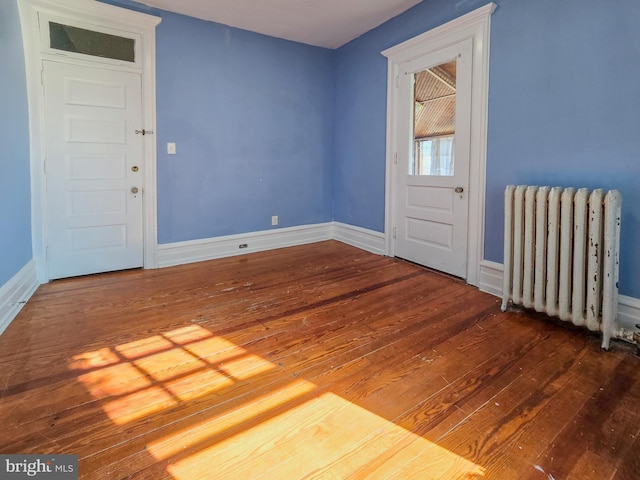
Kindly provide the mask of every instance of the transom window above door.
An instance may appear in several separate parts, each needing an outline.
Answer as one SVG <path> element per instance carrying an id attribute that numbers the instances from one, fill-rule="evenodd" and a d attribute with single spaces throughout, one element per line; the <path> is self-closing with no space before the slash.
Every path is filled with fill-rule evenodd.
<path id="1" fill-rule="evenodd" d="M 135 40 L 132 38 L 123 37 L 58 23 L 50 21 L 49 24 L 49 46 L 53 49 L 82 54 L 131 62 L 135 62 Z"/>
<path id="2" fill-rule="evenodd" d="M 41 50 L 44 54 L 74 58 L 137 68 L 142 68 L 140 34 L 91 24 L 69 18 L 61 18 L 41 12 L 39 16 Z"/>

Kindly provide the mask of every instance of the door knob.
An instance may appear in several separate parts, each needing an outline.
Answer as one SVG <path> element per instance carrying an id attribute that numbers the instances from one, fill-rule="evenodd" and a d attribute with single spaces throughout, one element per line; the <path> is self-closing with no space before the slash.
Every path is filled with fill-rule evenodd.
<path id="1" fill-rule="evenodd" d="M 131 189 L 131 193 L 136 194 L 139 192 L 139 191 L 138 187 L 132 187 Z"/>
<path id="2" fill-rule="evenodd" d="M 134 172 L 138 172 L 139 168 L 138 166 L 132 166 L 131 169 Z"/>
<path id="3" fill-rule="evenodd" d="M 456 192 L 454 193 L 462 193 L 464 192 L 464 188 L 460 186 L 456 187 L 455 187 L 454 191 Z"/>

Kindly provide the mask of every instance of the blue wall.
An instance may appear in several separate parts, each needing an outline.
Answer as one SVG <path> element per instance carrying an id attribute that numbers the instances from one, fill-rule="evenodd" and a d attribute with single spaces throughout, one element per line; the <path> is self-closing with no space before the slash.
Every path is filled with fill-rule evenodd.
<path id="1" fill-rule="evenodd" d="M 158 29 L 157 109 L 159 243 L 167 243 L 270 228 L 270 215 L 280 215 L 281 227 L 334 220 L 379 231 L 383 231 L 386 103 L 386 60 L 379 52 L 488 3 L 484 0 L 428 0 L 335 51 L 301 45 L 144 7 L 127 0 L 107 1 L 164 17 Z M 639 130 L 640 70 L 640 3 L 635 0 L 562 0 L 497 0 L 498 8 L 492 17 L 487 192 L 486 259 L 502 262 L 502 191 L 508 182 L 615 188 L 622 191 L 624 206 L 620 292 L 640 299 L 640 191 Z M 23 58 L 15 1 L 0 3 L 0 59 L 6 67 L 0 78 L 0 136 L 5 148 L 0 164 L 1 285 L 31 258 L 27 113 Z M 178 155 L 168 156 L 165 149 L 167 141 L 177 142 Z"/>
<path id="2" fill-rule="evenodd" d="M 149 9 L 127 2 L 111 2 L 151 13 L 164 18 L 157 29 L 158 241 L 166 243 L 271 229 L 271 215 L 279 215 L 279 227 L 320 223 L 332 220 L 332 167 L 334 84 L 333 51 L 278 39 L 180 15 Z M 166 155 L 166 142 L 177 142 L 177 155 Z"/>
<path id="3" fill-rule="evenodd" d="M 163 243 L 270 229 L 272 215 L 279 215 L 281 227 L 325 222 L 332 220 L 331 160 L 333 104 L 333 67 L 331 51 L 280 40 L 178 15 L 163 15 L 164 19 L 158 30 L 158 104 L 158 180 L 159 242 Z M 178 155 L 166 155 L 166 141 L 177 141 Z"/>
<path id="4" fill-rule="evenodd" d="M 492 18 L 491 42 L 485 258 L 502 263 L 503 196 L 504 186 L 511 183 L 618 188 L 623 196 L 623 210 L 620 293 L 640 298 L 640 117 L 637 112 L 640 107 L 640 4 L 637 0 L 595 1 L 569 0 L 497 0 L 498 8 Z M 336 54 L 337 78 L 335 125 L 334 220 L 382 231 L 384 226 L 385 126 L 386 112 L 386 59 L 380 55 L 381 51 L 485 4 L 487 0 L 456 2 L 441 0 L 426 0 L 417 6 L 339 49 Z"/>
<path id="5" fill-rule="evenodd" d="M 27 96 L 26 92 L 25 69 L 20 24 L 16 0 L 0 1 L 0 62 L 2 69 L 0 76 L 0 143 L 2 150 L 0 157 L 0 287 L 13 277 L 32 257 L 30 195 L 30 169 Z"/>
<path id="6" fill-rule="evenodd" d="M 621 190 L 623 200 L 620 293 L 640 298 L 640 86 L 640 3 L 636 0 L 597 1 L 565 0 L 560 2 L 553 0 L 502 0 L 492 20 L 487 189 L 487 211 L 485 253 L 487 259 L 502 262 L 503 185 L 519 183 L 615 189 Z"/>

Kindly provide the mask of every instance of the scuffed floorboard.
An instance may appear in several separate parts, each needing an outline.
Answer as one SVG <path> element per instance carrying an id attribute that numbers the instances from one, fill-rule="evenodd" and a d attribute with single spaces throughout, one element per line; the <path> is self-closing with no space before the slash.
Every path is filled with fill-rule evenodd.
<path id="1" fill-rule="evenodd" d="M 498 300 L 460 282 L 401 261 L 377 256 L 335 241 L 151 271 L 127 271 L 52 282 L 41 287 L 0 339 L 0 453 L 78 453 L 81 479 L 348 479 L 620 479 L 638 479 L 640 422 L 640 360 L 618 343 L 609 353 L 600 352 L 598 338 L 524 313 L 500 312 Z"/>

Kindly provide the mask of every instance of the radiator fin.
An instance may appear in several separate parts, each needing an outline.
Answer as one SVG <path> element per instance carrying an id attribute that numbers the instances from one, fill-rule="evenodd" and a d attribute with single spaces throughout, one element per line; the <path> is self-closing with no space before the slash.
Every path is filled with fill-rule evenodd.
<path id="1" fill-rule="evenodd" d="M 593 190 L 542 186 L 520 186 L 506 186 L 505 193 L 504 273 L 502 310 L 506 309 L 509 302 L 550 315 L 603 334 L 602 348 L 608 348 L 616 326 L 618 287 L 621 197 L 618 191 Z"/>

